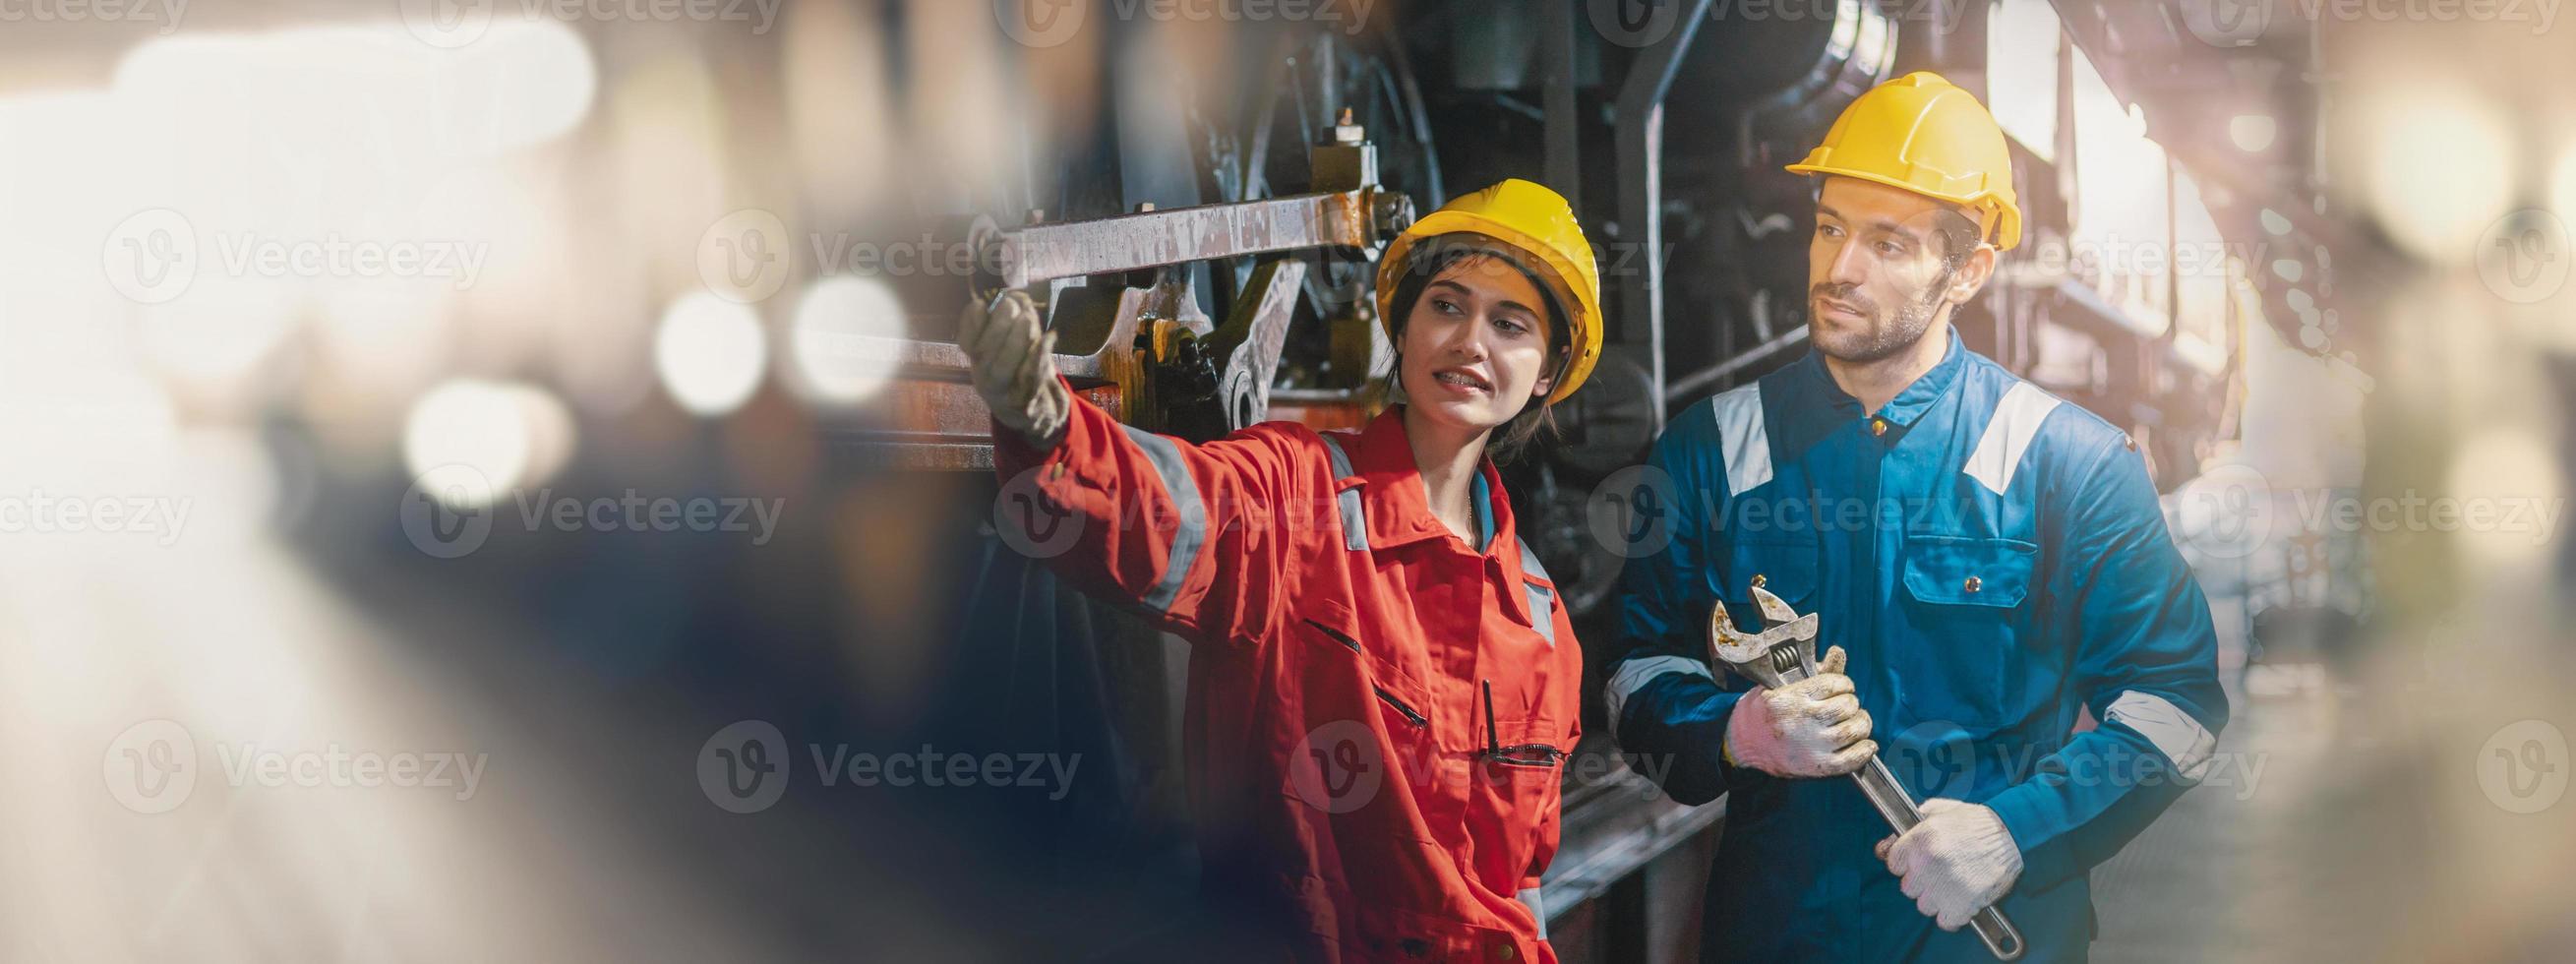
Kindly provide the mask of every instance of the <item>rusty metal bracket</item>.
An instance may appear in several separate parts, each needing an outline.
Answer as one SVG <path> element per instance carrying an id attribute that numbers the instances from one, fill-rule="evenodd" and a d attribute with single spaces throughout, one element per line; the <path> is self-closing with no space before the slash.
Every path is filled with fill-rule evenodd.
<path id="1" fill-rule="evenodd" d="M 1254 271 L 1241 296 L 1220 327 L 1205 339 L 1208 352 L 1220 360 L 1218 394 L 1223 403 L 1229 430 L 1240 429 L 1267 419 L 1269 395 L 1286 335 L 1296 309 L 1308 267 L 1305 262 L 1291 258 L 1265 259 Z"/>

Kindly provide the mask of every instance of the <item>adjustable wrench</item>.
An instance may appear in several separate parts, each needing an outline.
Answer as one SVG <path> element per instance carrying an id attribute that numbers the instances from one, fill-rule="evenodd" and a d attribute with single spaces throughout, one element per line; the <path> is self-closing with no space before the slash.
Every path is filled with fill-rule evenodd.
<path id="1" fill-rule="evenodd" d="M 1814 647 L 1818 619 L 1814 614 L 1799 615 L 1782 599 L 1756 584 L 1749 588 L 1767 627 L 1756 635 L 1737 630 L 1723 602 L 1715 607 L 1710 620 L 1710 650 L 1713 660 L 1765 687 L 1777 688 L 1809 678 L 1817 671 Z M 1917 802 L 1897 783 L 1883 761 L 1873 754 L 1864 767 L 1851 774 L 1870 803 L 1901 836 L 1923 820 Z M 1971 926 L 1998 961 L 2015 961 L 2027 951 L 2020 933 L 1996 906 L 1988 906 L 1972 917 Z"/>

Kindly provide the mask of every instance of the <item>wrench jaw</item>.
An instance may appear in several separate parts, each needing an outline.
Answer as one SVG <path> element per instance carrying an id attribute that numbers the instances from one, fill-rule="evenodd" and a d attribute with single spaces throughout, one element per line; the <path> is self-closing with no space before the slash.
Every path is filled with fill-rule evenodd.
<path id="1" fill-rule="evenodd" d="M 1750 588 L 1757 606 L 1768 625 L 1761 633 L 1746 633 L 1735 626 L 1723 601 L 1714 607 L 1710 619 L 1710 649 L 1713 660 L 1766 687 L 1778 687 L 1810 677 L 1816 670 L 1813 648 L 1818 623 L 1815 614 L 1798 615 L 1786 602 L 1758 586 Z"/>

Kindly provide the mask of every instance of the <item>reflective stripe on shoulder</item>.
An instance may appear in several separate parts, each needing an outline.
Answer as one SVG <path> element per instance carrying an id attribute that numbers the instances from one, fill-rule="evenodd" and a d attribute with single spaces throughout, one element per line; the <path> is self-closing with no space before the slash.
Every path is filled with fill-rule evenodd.
<path id="1" fill-rule="evenodd" d="M 1346 547 L 1351 550 L 1366 550 L 1368 546 L 1360 493 L 1355 489 L 1342 489 L 1337 496 L 1341 524 L 1344 531 Z M 1336 479 L 1349 477 L 1355 474 L 1350 461 L 1342 446 L 1331 433 L 1316 433 L 1327 448 Z"/>
<path id="2" fill-rule="evenodd" d="M 1605 690 L 1607 718 L 1615 741 L 1625 702 L 1648 683 L 1666 674 L 1677 673 L 1695 675 L 1715 681 L 1706 663 L 1680 656 L 1661 655 L 1622 661 Z"/>
<path id="3" fill-rule="evenodd" d="M 2061 401 L 2026 381 L 2017 381 L 1999 401 L 1963 471 L 2000 496 L 2007 491 L 2029 445 L 2049 415 L 2060 405 Z"/>
<path id="4" fill-rule="evenodd" d="M 1772 456 L 1768 442 L 1759 381 L 1719 394 L 1713 400 L 1714 417 L 1720 434 L 1722 456 L 1725 460 L 1730 494 L 1740 495 L 1770 480 L 1773 476 Z"/>
<path id="5" fill-rule="evenodd" d="M 1167 612 L 1173 604 L 1204 542 L 1206 525 L 1204 505 L 1189 469 L 1174 440 L 1122 424 L 1121 429 L 1138 445 L 1154 468 L 1167 494 L 1174 504 L 1178 520 L 1165 569 L 1154 586 L 1140 600 L 1157 612 Z"/>
<path id="6" fill-rule="evenodd" d="M 1524 586 L 1533 627 L 1551 647 L 1555 641 L 1553 615 L 1555 592 L 1546 586 L 1525 581 Z M 1525 540 L 1518 540 L 1522 568 L 1524 576 L 1553 582 L 1533 550 Z"/>
<path id="7" fill-rule="evenodd" d="M 2133 690 L 2125 692 L 2106 709 L 2104 721 L 2118 723 L 2144 736 L 2171 761 L 2178 773 L 2188 780 L 2197 781 L 2205 775 L 2215 747 L 2215 737 L 2197 720 L 2166 699 L 2151 693 Z"/>

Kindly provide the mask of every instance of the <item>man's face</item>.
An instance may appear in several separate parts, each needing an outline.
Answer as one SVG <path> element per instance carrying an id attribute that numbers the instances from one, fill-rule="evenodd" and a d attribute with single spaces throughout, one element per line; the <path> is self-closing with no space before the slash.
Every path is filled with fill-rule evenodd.
<path id="1" fill-rule="evenodd" d="M 1954 270 L 1944 262 L 1944 243 L 1935 236 L 1944 219 L 1962 216 L 1940 202 L 1909 191 L 1848 177 L 1827 177 L 1820 193 L 1810 251 L 1810 335 L 1818 351 L 1847 362 L 1870 362 L 1890 357 L 1918 342 L 1947 308 L 1971 296 L 1993 262 L 1991 252 L 1981 248 Z M 1972 276 L 1978 284 L 1961 284 L 1963 276 Z"/>

